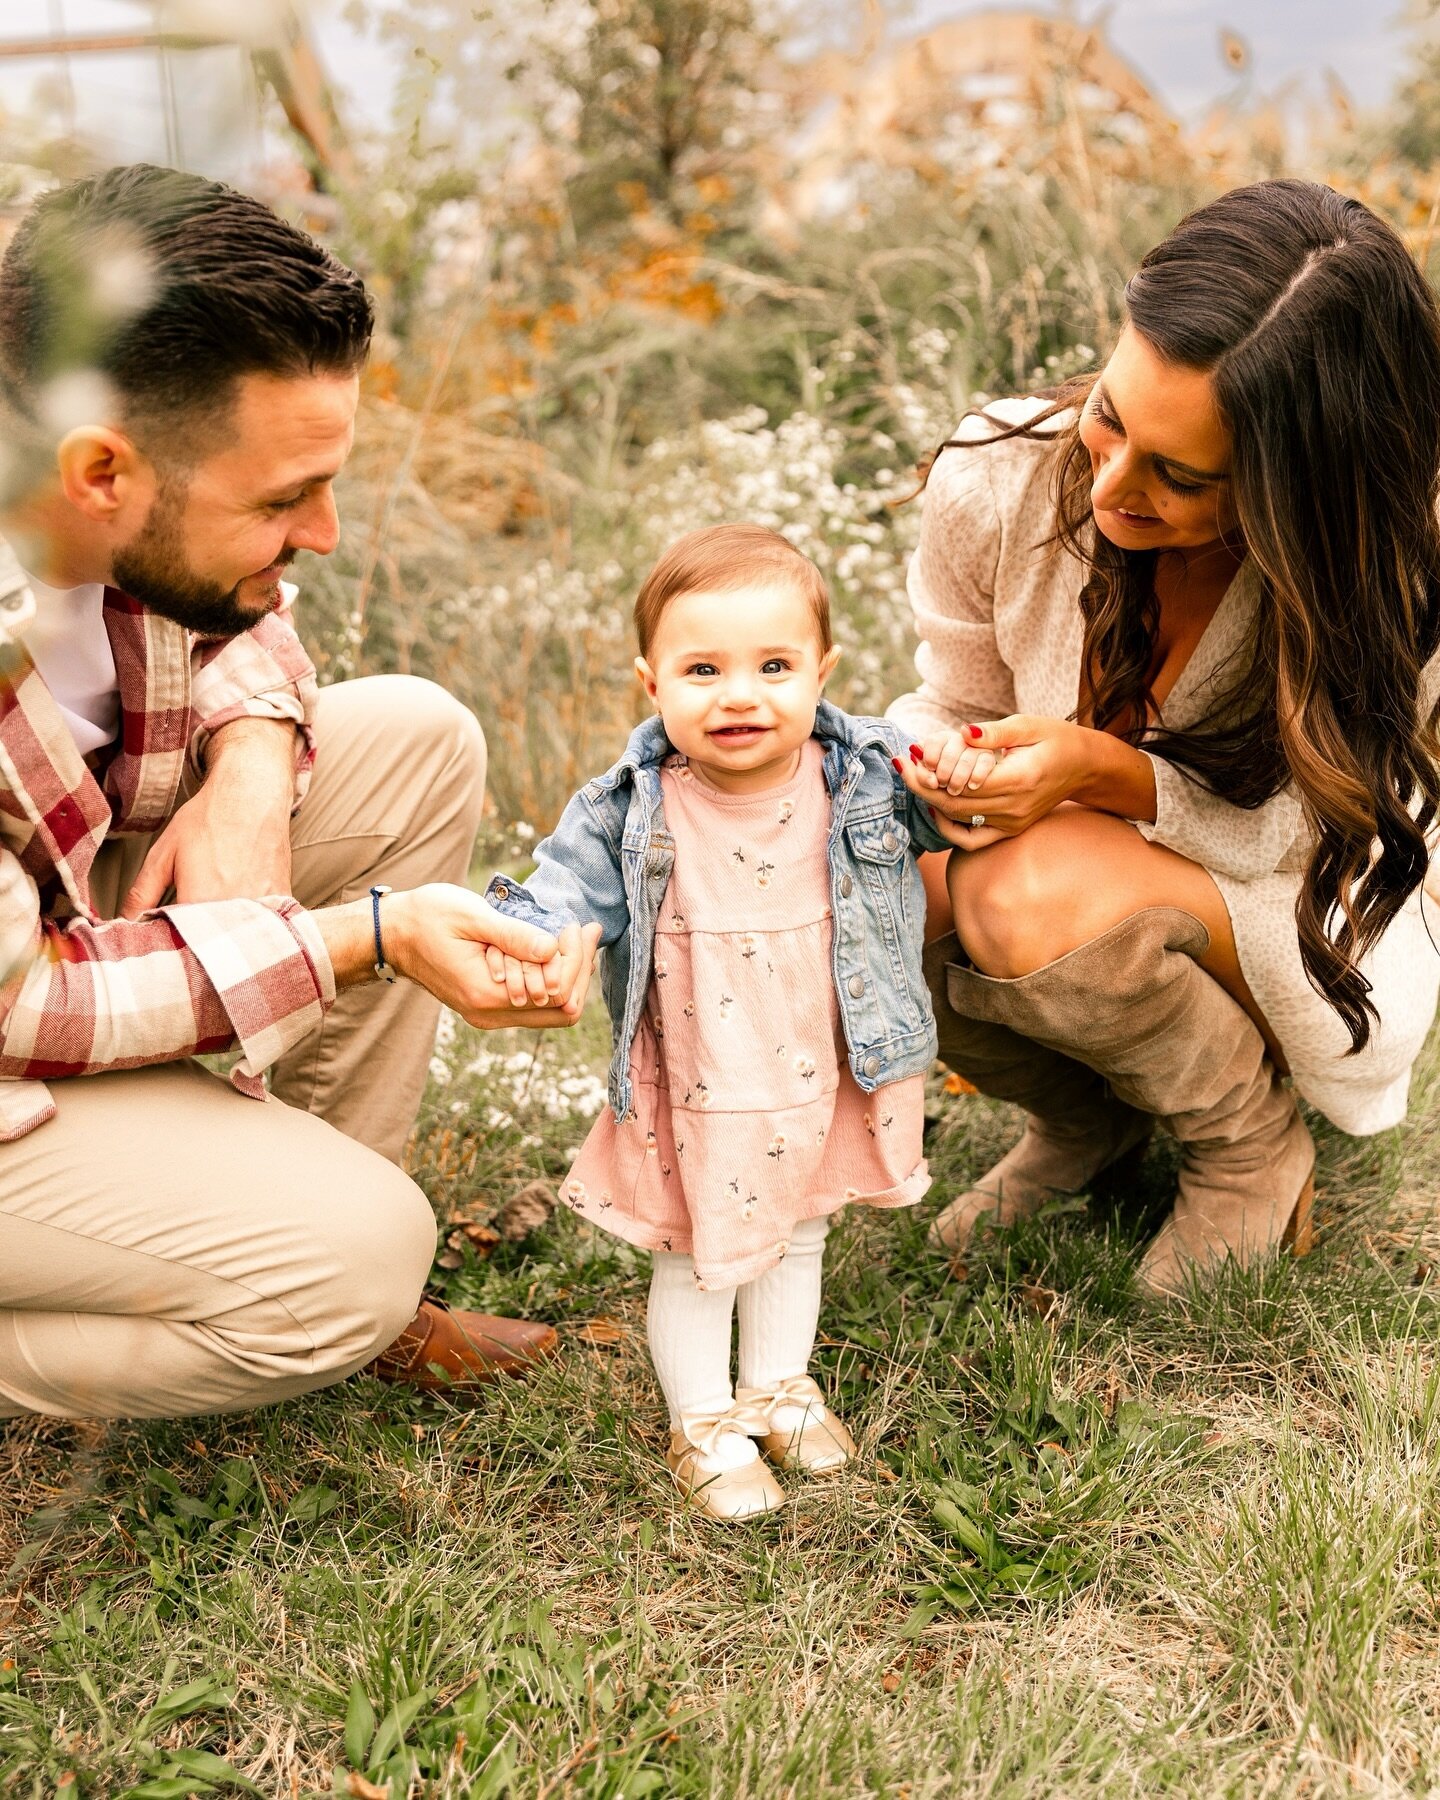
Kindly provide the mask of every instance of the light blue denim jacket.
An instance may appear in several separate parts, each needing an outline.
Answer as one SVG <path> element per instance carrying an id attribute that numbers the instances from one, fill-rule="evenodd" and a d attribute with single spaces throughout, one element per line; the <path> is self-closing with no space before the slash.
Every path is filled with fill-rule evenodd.
<path id="1" fill-rule="evenodd" d="M 833 974 L 852 1072 L 865 1092 L 927 1070 L 937 1051 L 936 1028 L 921 968 L 925 899 L 915 854 L 948 847 L 892 766 L 910 741 L 888 720 L 854 717 L 821 700 L 813 731 L 825 747 L 823 769 L 832 804 L 828 846 L 833 932 Z M 554 933 L 569 923 L 598 922 L 602 928 L 601 981 L 615 1039 L 607 1095 L 618 1119 L 631 1112 L 630 1050 L 650 985 L 655 927 L 674 861 L 674 842 L 663 813 L 660 765 L 674 750 L 656 716 L 636 728 L 620 760 L 571 799 L 554 833 L 536 846 L 536 869 L 524 883 L 493 876 L 485 898 L 499 910 Z"/>

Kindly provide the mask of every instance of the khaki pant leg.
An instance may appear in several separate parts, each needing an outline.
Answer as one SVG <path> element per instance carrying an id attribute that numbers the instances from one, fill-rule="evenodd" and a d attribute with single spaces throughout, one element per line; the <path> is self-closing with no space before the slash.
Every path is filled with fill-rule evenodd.
<path id="1" fill-rule="evenodd" d="M 191 1062 L 56 1082 L 57 1115 L 24 1138 L 0 1145 L 0 1416 L 174 1416 L 253 1407 L 322 1386 L 358 1368 L 394 1339 L 413 1315 L 434 1250 L 434 1218 L 421 1191 L 391 1163 L 315 1118 L 278 1102 L 256 1103 Z"/>
<path id="2" fill-rule="evenodd" d="M 434 683 L 404 676 L 379 676 L 323 688 L 317 721 L 318 755 L 314 781 L 293 831 L 295 898 L 309 908 L 361 899 L 374 883 L 402 890 L 429 882 L 465 882 L 481 816 L 486 762 L 484 735 L 470 711 Z M 320 1029 L 273 1068 L 271 1092 L 294 1106 L 318 1115 L 355 1139 L 398 1163 L 417 1113 L 435 1040 L 440 1004 L 417 984 L 359 985 L 340 994 Z"/>

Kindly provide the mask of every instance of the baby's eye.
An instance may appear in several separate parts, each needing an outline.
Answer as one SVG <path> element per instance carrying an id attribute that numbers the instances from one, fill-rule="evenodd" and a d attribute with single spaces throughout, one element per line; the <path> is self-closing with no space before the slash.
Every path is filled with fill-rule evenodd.
<path id="1" fill-rule="evenodd" d="M 689 675 L 708 677 L 713 676 L 718 673 L 714 664 L 698 662 L 688 666 L 685 672 Z"/>
<path id="2" fill-rule="evenodd" d="M 777 674 L 787 671 L 790 666 L 787 660 L 782 658 L 772 658 L 763 663 L 761 673 L 766 674 Z"/>

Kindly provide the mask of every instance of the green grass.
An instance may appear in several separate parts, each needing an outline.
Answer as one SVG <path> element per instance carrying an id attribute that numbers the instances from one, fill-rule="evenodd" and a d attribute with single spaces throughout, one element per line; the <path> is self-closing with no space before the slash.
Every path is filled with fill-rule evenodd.
<path id="1" fill-rule="evenodd" d="M 1234 1277 L 1186 1312 L 1142 1305 L 1129 1277 L 1173 1179 L 1173 1151 L 1152 1152 L 1142 1189 L 1101 1207 L 1065 1206 L 985 1245 L 960 1283 L 923 1246 L 932 1199 L 909 1215 L 850 1215 L 832 1239 L 818 1369 L 863 1445 L 855 1469 L 832 1483 L 791 1483 L 795 1503 L 774 1519 L 719 1529 L 679 1509 L 658 1456 L 663 1420 L 643 1348 L 644 1258 L 562 1212 L 521 1243 L 476 1232 L 528 1181 L 557 1178 L 586 1121 L 544 1114 L 554 1069 L 603 1057 L 603 1028 L 592 1013 L 577 1034 L 541 1040 L 536 1072 L 461 1073 L 481 1043 L 462 1032 L 418 1128 L 414 1164 L 453 1240 L 436 1281 L 454 1301 L 553 1318 L 566 1340 L 563 1360 L 524 1386 L 494 1387 L 469 1410 L 357 1381 L 257 1415 L 140 1425 L 15 1424 L 0 1442 L 8 1506 L 0 1530 L 0 1792 L 22 1796 L 308 1795 L 883 1796 L 1427 1794 L 1440 1790 L 1440 1365 L 1432 1271 L 1440 1241 L 1439 1037 L 1404 1130 L 1359 1143 L 1319 1128 L 1321 1247 L 1305 1262 Z M 937 1199 L 987 1164 L 1015 1128 L 1006 1109 L 970 1097 L 946 1101 L 932 1148 Z"/>

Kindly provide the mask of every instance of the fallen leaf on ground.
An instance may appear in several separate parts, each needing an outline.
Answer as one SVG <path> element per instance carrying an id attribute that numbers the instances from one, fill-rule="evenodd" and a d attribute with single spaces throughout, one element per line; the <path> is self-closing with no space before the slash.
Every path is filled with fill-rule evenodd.
<path id="1" fill-rule="evenodd" d="M 577 1335 L 582 1342 L 597 1346 L 613 1346 L 625 1342 L 628 1336 L 627 1330 L 619 1321 L 604 1315 L 598 1315 L 580 1328 Z"/>
<path id="2" fill-rule="evenodd" d="M 1019 1292 L 1021 1302 L 1025 1309 L 1040 1318 L 1048 1317 L 1058 1303 L 1058 1296 L 1055 1292 L 1032 1280 L 1026 1280 L 1021 1283 Z"/>
<path id="3" fill-rule="evenodd" d="M 391 1800 L 391 1787 L 388 1783 L 382 1787 L 371 1782 L 363 1776 L 353 1771 L 346 1775 L 346 1793 L 353 1800 Z"/>
<path id="4" fill-rule="evenodd" d="M 440 1268 L 453 1269 L 461 1267 L 464 1261 L 463 1248 L 468 1244 L 478 1258 L 487 1259 L 501 1240 L 500 1235 L 492 1226 L 478 1221 L 460 1221 L 449 1232 L 446 1239 L 446 1248 L 436 1259 Z"/>
<path id="5" fill-rule="evenodd" d="M 557 1202 L 554 1189 L 544 1181 L 538 1179 L 529 1183 L 513 1195 L 501 1208 L 495 1220 L 501 1235 L 506 1241 L 518 1242 L 544 1225 L 553 1213 Z"/>

